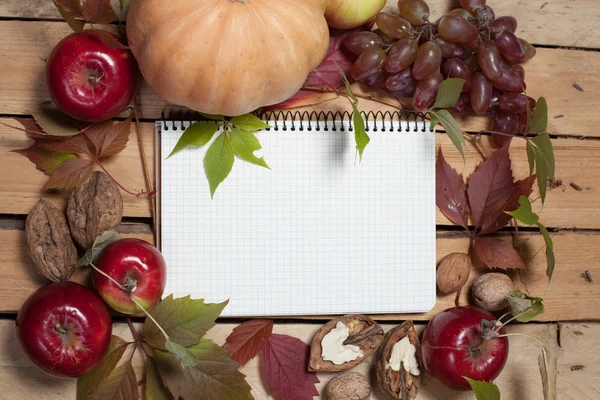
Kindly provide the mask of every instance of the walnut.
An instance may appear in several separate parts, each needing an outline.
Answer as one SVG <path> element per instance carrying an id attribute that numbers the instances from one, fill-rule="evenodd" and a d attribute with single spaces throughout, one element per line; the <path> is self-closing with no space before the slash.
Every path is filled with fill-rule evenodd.
<path id="1" fill-rule="evenodd" d="M 326 387 L 325 396 L 326 400 L 370 400 L 371 389 L 367 378 L 362 374 L 355 372 L 349 372 L 338 376 L 332 379 Z"/>
<path id="2" fill-rule="evenodd" d="M 25 227 L 27 250 L 28 255 L 33 265 L 41 275 L 54 282 L 67 281 L 74 271 L 78 257 L 75 245 L 71 237 L 65 216 L 52 204 L 44 200 L 40 199 L 32 209 L 27 218 Z"/>
<path id="3" fill-rule="evenodd" d="M 451 253 L 442 259 L 442 260 L 439 264 L 436 275 L 436 280 L 438 288 L 443 294 L 449 294 L 458 291 L 467 282 L 471 267 L 471 262 L 469 256 L 464 253 Z"/>
<path id="4" fill-rule="evenodd" d="M 406 321 L 401 325 L 387 332 L 377 355 L 376 370 L 378 383 L 381 390 L 391 399 L 400 400 L 412 399 L 416 397 L 420 389 L 421 381 L 421 376 L 423 370 L 420 341 L 414 328 L 412 321 Z"/>
<path id="5" fill-rule="evenodd" d="M 498 311 L 508 307 L 507 295 L 515 289 L 511 278 L 505 274 L 501 273 L 487 273 L 482 275 L 473 282 L 472 289 L 472 296 L 475 304 L 479 307 L 489 311 Z"/>
<path id="6" fill-rule="evenodd" d="M 344 371 L 359 364 L 370 355 L 377 350 L 384 336 L 383 330 L 377 323 L 367 316 L 355 314 L 357 315 L 347 315 L 331 320 L 319 330 L 312 341 L 309 364 L 309 370 L 331 372 Z"/>
<path id="7" fill-rule="evenodd" d="M 101 172 L 94 172 L 88 181 L 76 188 L 72 193 L 69 200 L 67 208 L 67 216 L 72 235 L 76 242 L 85 249 L 89 248 L 97 237 L 105 231 L 116 230 L 122 219 L 123 207 L 122 197 L 118 188 L 114 181 L 105 174 Z"/>

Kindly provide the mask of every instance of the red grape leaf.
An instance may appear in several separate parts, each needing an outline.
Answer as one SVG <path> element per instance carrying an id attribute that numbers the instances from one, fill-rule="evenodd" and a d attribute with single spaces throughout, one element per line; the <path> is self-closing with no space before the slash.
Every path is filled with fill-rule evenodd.
<path id="1" fill-rule="evenodd" d="M 65 10 L 70 13 L 76 14 L 81 13 L 82 8 L 81 5 L 81 0 L 54 0 L 55 5 L 60 6 Z"/>
<path id="2" fill-rule="evenodd" d="M 521 258 L 512 245 L 497 238 L 493 237 L 476 237 L 474 243 L 474 248 L 479 259 L 490 268 L 497 268 L 505 270 L 509 268 L 518 269 L 527 269 Z"/>
<path id="3" fill-rule="evenodd" d="M 57 151 L 51 151 L 35 144 L 28 148 L 17 150 L 13 150 L 13 152 L 18 153 L 28 158 L 31 162 L 35 164 L 38 169 L 44 172 L 48 175 L 52 175 L 59 166 L 65 161 L 77 157 L 72 153 L 68 153 Z"/>
<path id="4" fill-rule="evenodd" d="M 66 152 L 73 153 L 81 153 L 89 155 L 92 155 L 93 153 L 88 144 L 88 143 L 83 134 L 78 135 L 69 137 L 62 140 L 44 139 L 35 139 L 35 143 L 49 150 Z"/>
<path id="5" fill-rule="evenodd" d="M 86 21 L 101 24 L 108 24 L 115 20 L 116 16 L 112 8 L 109 0 L 84 0 L 82 11 L 82 16 Z"/>
<path id="6" fill-rule="evenodd" d="M 311 400 L 319 394 L 315 386 L 319 381 L 315 373 L 308 372 L 308 361 L 309 349 L 307 345 L 299 339 L 285 335 L 273 334 L 261 352 L 261 364 L 263 376 L 268 390 L 273 397 L 277 400 Z"/>
<path id="7" fill-rule="evenodd" d="M 519 208 L 519 199 L 521 195 L 528 196 L 532 193 L 532 188 L 536 178 L 535 174 L 527 178 L 516 182 L 515 181 L 513 191 L 504 206 L 501 212 L 493 218 L 491 215 L 484 218 L 485 221 L 482 226 L 480 234 L 486 234 L 494 232 L 508 224 L 508 223 L 512 217 L 504 212 L 507 211 L 513 211 Z"/>
<path id="8" fill-rule="evenodd" d="M 272 333 L 273 324 L 273 320 L 262 320 L 258 319 L 246 322 L 236 327 L 228 337 L 224 346 L 228 351 L 229 356 L 243 366 L 260 352 L 270 338 Z"/>
<path id="9" fill-rule="evenodd" d="M 80 129 L 77 125 L 77 121 L 69 117 L 57 109 L 44 105 L 38 105 L 28 111 L 33 117 L 35 121 L 47 135 L 67 137 L 76 135 L 80 133 Z"/>
<path id="10" fill-rule="evenodd" d="M 469 206 L 467 198 L 467 189 L 462 174 L 458 174 L 446 161 L 443 154 L 440 146 L 436 167 L 436 203 L 441 212 L 452 222 L 467 229 L 468 225 Z"/>
<path id="11" fill-rule="evenodd" d="M 339 95 L 333 92 L 320 92 L 308 90 L 300 90 L 295 95 L 281 103 L 271 106 L 265 107 L 265 111 L 277 109 L 279 110 L 304 107 L 320 104 L 326 101 L 337 99 Z"/>
<path id="12" fill-rule="evenodd" d="M 40 125 L 36 123 L 35 119 L 30 118 L 12 117 L 15 121 L 19 122 L 24 128 L 27 133 L 33 133 L 44 134 L 44 132 Z"/>
<path id="13" fill-rule="evenodd" d="M 159 374 L 155 360 L 149 357 L 146 360 L 146 377 L 145 390 L 146 400 L 172 400 L 173 398 L 171 394 L 166 387 L 165 387 Z"/>
<path id="14" fill-rule="evenodd" d="M 170 353 L 158 350 L 156 352 L 156 358 L 159 372 L 165 385 L 175 398 L 202 400 L 249 400 L 253 398 L 250 393 L 251 388 L 245 380 L 245 376 L 238 370 L 238 364 L 228 357 L 226 350 L 203 338 L 198 344 L 187 348 L 197 357 L 198 362 L 195 366 L 182 368 L 177 361 Z"/>
<path id="15" fill-rule="evenodd" d="M 70 11 L 66 9 L 55 1 L 55 5 L 63 18 L 71 28 L 75 32 L 82 32 L 86 22 L 77 18 L 81 18 L 81 13 L 79 10 L 78 12 Z"/>
<path id="16" fill-rule="evenodd" d="M 93 145 L 97 159 L 117 154 L 125 148 L 129 139 L 130 128 L 131 124 L 131 117 L 126 120 L 114 123 L 111 121 L 105 121 L 94 125 L 84 132 L 85 135 Z"/>
<path id="17" fill-rule="evenodd" d="M 75 159 L 70 159 L 63 162 L 50 177 L 42 189 L 66 189 L 74 187 L 81 183 L 85 182 L 92 172 L 94 164 L 93 161 L 81 158 L 73 158 Z"/>
<path id="18" fill-rule="evenodd" d="M 81 399 L 88 400 L 104 400 L 108 399 L 131 400 L 138 400 L 140 399 L 135 372 L 130 359 L 126 363 L 116 368 L 99 384 L 94 393 L 93 393 Z"/>
<path id="19" fill-rule="evenodd" d="M 494 219 L 499 213 L 503 211 L 505 205 L 514 188 L 510 161 L 507 145 L 498 150 L 489 158 L 481 163 L 471 175 L 468 181 L 468 197 L 471 210 L 471 221 L 476 227 L 488 222 L 489 218 Z"/>

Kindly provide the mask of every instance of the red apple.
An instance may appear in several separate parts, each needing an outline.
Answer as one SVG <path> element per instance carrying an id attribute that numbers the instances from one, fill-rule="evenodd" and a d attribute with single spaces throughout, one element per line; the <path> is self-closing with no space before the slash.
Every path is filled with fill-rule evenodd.
<path id="1" fill-rule="evenodd" d="M 470 386 L 463 376 L 480 381 L 492 381 L 498 376 L 504 367 L 508 357 L 508 340 L 504 337 L 487 340 L 482 337 L 483 331 L 480 325 L 482 320 L 492 321 L 496 319 L 494 315 L 487 311 L 474 307 L 456 307 L 445 310 L 434 317 L 429 323 L 421 340 L 423 363 L 429 375 L 446 387 L 457 390 L 469 390 Z M 505 330 L 500 330 L 501 335 Z"/>
<path id="2" fill-rule="evenodd" d="M 52 51 L 46 63 L 46 83 L 52 99 L 63 112 L 76 119 L 85 121 L 94 122 L 110 119 L 124 110 L 132 100 L 137 87 L 138 77 L 138 69 L 135 59 L 129 50 L 113 48 L 101 40 L 96 31 L 92 30 L 87 30 L 79 33 L 74 33 L 61 40 Z"/>
<path id="3" fill-rule="evenodd" d="M 49 285 L 38 290 L 29 297 L 19 311 L 16 322 L 16 333 L 22 347 L 32 362 L 45 372 L 55 377 L 77 377 L 87 372 L 101 361 L 107 350 L 110 342 L 112 326 L 111 318 L 106 306 L 94 292 L 79 284 L 68 281 Z"/>
<path id="4" fill-rule="evenodd" d="M 162 255 L 156 247 L 143 240 L 131 238 L 114 241 L 104 249 L 97 260 L 96 267 L 106 274 L 114 279 L 128 290 L 125 291 L 101 273 L 94 271 L 93 276 L 94 286 L 103 299 L 115 310 L 125 314 L 138 314 L 143 311 L 133 302 L 132 298 L 141 304 L 143 308 L 147 310 L 154 306 L 161 299 L 166 283 L 166 264 Z"/>

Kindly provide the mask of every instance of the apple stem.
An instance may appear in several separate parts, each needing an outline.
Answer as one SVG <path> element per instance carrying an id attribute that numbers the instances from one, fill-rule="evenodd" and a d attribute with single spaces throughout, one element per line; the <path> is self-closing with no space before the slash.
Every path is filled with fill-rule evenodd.
<path id="1" fill-rule="evenodd" d="M 111 281 L 116 285 L 122 290 L 129 293 L 129 292 L 126 287 L 121 284 L 116 280 L 112 277 L 97 267 L 92 263 L 90 261 L 90 266 L 97 272 L 104 276 Z"/>
<path id="2" fill-rule="evenodd" d="M 61 325 L 57 323 L 55 326 L 55 330 L 59 332 L 61 334 L 65 335 L 67 332 Z"/>

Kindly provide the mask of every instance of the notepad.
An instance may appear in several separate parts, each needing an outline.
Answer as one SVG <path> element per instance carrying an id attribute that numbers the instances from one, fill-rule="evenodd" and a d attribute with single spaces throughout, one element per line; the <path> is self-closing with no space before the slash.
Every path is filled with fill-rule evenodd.
<path id="1" fill-rule="evenodd" d="M 427 121 L 403 121 L 392 118 L 367 119 L 366 126 L 371 140 L 359 162 L 351 118 L 338 117 L 289 121 L 266 120 L 273 128 L 257 132 L 269 170 L 236 159 L 230 175 L 219 187 L 212 200 L 203 165 L 204 154 L 209 145 L 201 148 L 187 148 L 171 158 L 166 159 L 190 121 L 161 121 L 156 124 L 160 135 L 160 247 L 169 268 L 165 295 L 201 297 L 208 302 L 230 301 L 222 316 L 281 316 L 365 313 L 369 314 L 426 312 L 435 305 L 435 138 Z"/>

